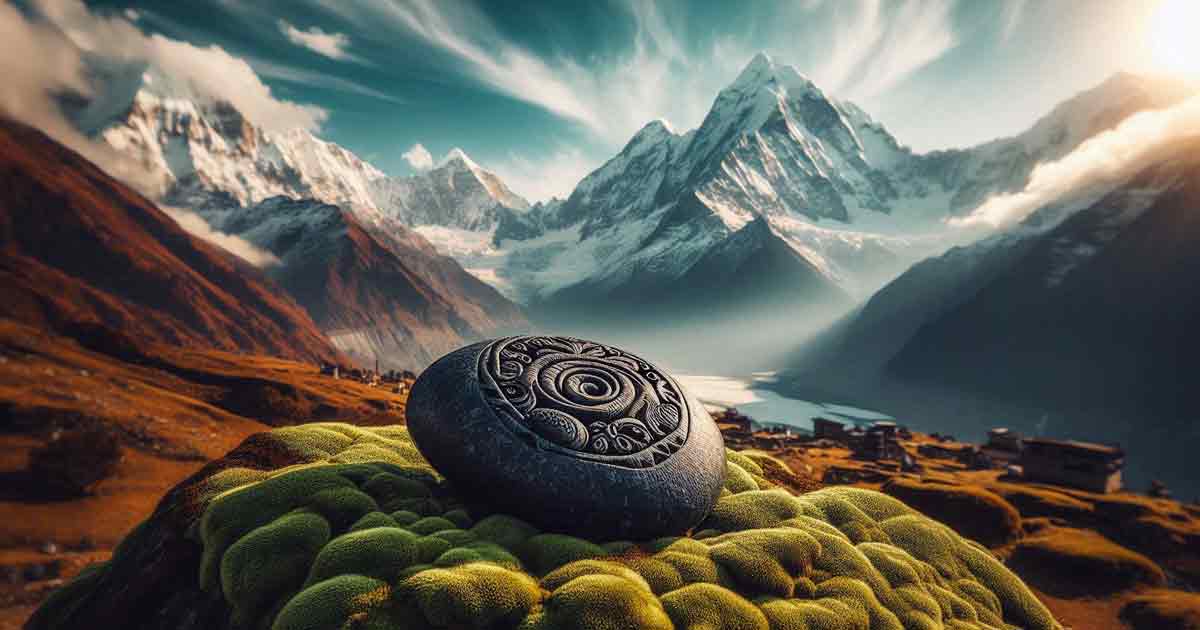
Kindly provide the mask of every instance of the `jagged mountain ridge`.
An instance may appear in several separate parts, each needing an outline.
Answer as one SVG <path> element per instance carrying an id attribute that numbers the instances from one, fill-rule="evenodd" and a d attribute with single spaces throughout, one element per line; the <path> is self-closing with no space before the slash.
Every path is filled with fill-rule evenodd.
<path id="1" fill-rule="evenodd" d="M 277 188 L 269 191 L 293 197 L 309 196 L 350 207 L 364 225 L 386 228 L 396 223 L 407 225 L 512 299 L 551 313 L 565 307 L 607 306 L 617 293 L 652 302 L 669 293 L 710 250 L 755 244 L 755 239 L 732 237 L 758 217 L 767 217 L 772 232 L 797 254 L 776 260 L 800 265 L 780 272 L 789 277 L 810 266 L 832 289 L 823 295 L 865 296 L 913 262 L 939 250 L 944 218 L 964 213 L 991 194 L 1021 188 L 1037 161 L 1061 156 L 1095 133 L 1142 109 L 1166 105 L 1182 97 L 1185 91 L 1130 75 L 1121 75 L 1064 103 L 1022 135 L 968 149 L 915 155 L 856 105 L 831 98 L 793 69 L 759 54 L 718 98 L 699 128 L 680 135 L 658 120 L 639 131 L 617 156 L 583 179 L 568 198 L 531 206 L 458 150 L 437 168 L 406 178 L 392 178 L 367 170 L 339 174 L 354 184 L 305 192 Z M 176 186 L 176 196 L 192 207 L 205 207 L 217 192 L 239 201 L 252 198 L 211 177 L 192 195 L 188 186 Z"/>
<path id="2" fill-rule="evenodd" d="M 390 177 L 373 180 L 370 185 L 371 197 L 384 214 L 409 226 L 436 225 L 474 230 L 488 230 L 496 227 L 501 209 L 526 210 L 531 206 L 526 200 L 511 191 L 500 178 L 476 164 L 463 150 L 457 148 L 450 151 L 445 160 L 435 168 L 407 177 Z"/>
<path id="3" fill-rule="evenodd" d="M 303 310 L 253 268 L 219 248 L 187 234 L 168 216 L 139 194 L 103 173 L 101 169 L 38 131 L 12 120 L 0 120 L 0 294 L 0 316 L 70 336 L 97 323 L 135 341 L 271 355 L 309 361 L 344 361 Z"/>
<path id="4" fill-rule="evenodd" d="M 390 177 L 349 150 L 320 139 L 304 128 L 270 133 L 255 125 L 228 102 L 209 98 L 189 84 L 174 79 L 152 65 L 94 67 L 100 96 L 71 107 L 77 126 L 143 165 L 163 199 L 182 206 L 211 205 L 214 193 L 226 204 L 251 205 L 279 195 L 299 199 L 308 198 L 349 208 L 370 224 L 387 217 L 408 226 L 430 224 L 460 226 L 469 229 L 492 229 L 500 208 L 528 210 L 529 202 L 512 192 L 496 175 L 477 165 L 462 149 L 453 149 L 437 167 L 406 177 Z"/>
<path id="5" fill-rule="evenodd" d="M 525 208 L 527 203 L 458 149 L 435 169 L 406 178 L 389 178 L 351 152 L 300 129 L 271 134 L 253 124 L 229 103 L 209 99 L 149 66 L 104 73 L 107 91 L 74 111 L 78 126 L 144 165 L 159 184 L 158 193 L 164 203 L 194 210 L 218 231 L 239 235 L 277 255 L 284 264 L 267 269 L 311 314 L 338 347 L 369 365 L 377 358 L 388 367 L 420 368 L 444 352 L 471 340 L 526 326 L 519 308 L 433 248 L 422 236 L 406 227 L 421 217 L 482 227 L 504 207 Z M 378 206 L 377 197 L 397 204 Z"/>
<path id="6" fill-rule="evenodd" d="M 720 95 L 700 127 L 680 135 L 658 120 L 641 129 L 614 158 L 583 179 L 568 198 L 525 213 L 502 216 L 491 245 L 499 249 L 496 275 L 508 282 L 508 294 L 537 308 L 579 303 L 589 287 L 599 304 L 608 300 L 607 290 L 648 275 L 660 278 L 663 289 L 686 275 L 709 248 L 728 247 L 727 241 L 747 224 L 762 216 L 793 250 L 843 292 L 864 297 L 912 263 L 941 250 L 946 218 L 967 213 L 993 194 L 1022 189 L 1037 163 L 1063 156 L 1092 135 L 1112 127 L 1136 111 L 1174 104 L 1191 92 L 1183 85 L 1122 74 L 1063 103 L 1023 134 L 968 149 L 915 154 L 857 106 L 830 97 L 796 71 L 759 54 Z"/>
<path id="7" fill-rule="evenodd" d="M 345 204 L 365 210 L 375 207 L 367 184 L 384 177 L 383 173 L 351 152 L 335 144 L 321 140 L 302 128 L 270 134 L 248 121 L 244 115 L 227 102 L 210 99 L 150 66 L 139 65 L 107 71 L 103 76 L 104 92 L 75 114 L 78 126 L 142 164 L 158 189 L 154 191 L 170 202 L 184 205 L 191 197 L 219 190 L 244 206 L 279 194 Z"/>

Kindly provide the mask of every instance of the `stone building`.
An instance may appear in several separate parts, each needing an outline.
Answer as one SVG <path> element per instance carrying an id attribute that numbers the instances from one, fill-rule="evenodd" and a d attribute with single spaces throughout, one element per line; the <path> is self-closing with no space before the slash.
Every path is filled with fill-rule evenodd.
<path id="1" fill-rule="evenodd" d="M 868 460 L 900 460 L 906 453 L 899 443 L 897 426 L 894 422 L 886 421 L 875 422 L 860 438 L 853 441 L 852 448 L 856 457 Z"/>
<path id="2" fill-rule="evenodd" d="M 987 441 L 983 447 L 983 453 L 997 463 L 1005 465 L 1016 462 L 1020 457 L 1023 446 L 1023 440 L 1020 434 L 1009 429 L 1000 427 L 989 430 L 987 436 Z"/>
<path id="3" fill-rule="evenodd" d="M 819 439 L 843 440 L 846 436 L 845 423 L 832 420 L 821 417 L 815 417 L 813 420 L 813 438 Z"/>
<path id="4" fill-rule="evenodd" d="M 753 433 L 753 421 L 750 417 L 740 413 L 735 407 L 729 407 L 719 413 L 712 415 L 714 420 L 723 434 L 730 435 L 736 437 L 750 437 Z"/>
<path id="5" fill-rule="evenodd" d="M 1025 439 L 1019 460 L 1024 479 L 1028 481 L 1073 487 L 1097 493 L 1108 493 L 1120 490 L 1122 486 L 1121 474 L 1124 462 L 1124 453 L 1121 447 L 1092 443 L 1041 438 Z"/>

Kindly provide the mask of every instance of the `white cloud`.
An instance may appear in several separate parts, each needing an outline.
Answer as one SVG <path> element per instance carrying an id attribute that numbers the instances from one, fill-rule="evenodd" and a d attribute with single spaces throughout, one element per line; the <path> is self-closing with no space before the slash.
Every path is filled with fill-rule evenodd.
<path id="1" fill-rule="evenodd" d="M 29 20 L 11 4 L 0 2 L 0 40 L 5 43 L 5 54 L 0 55 L 0 76 L 5 77 L 0 90 L 0 113 L 38 128 L 63 144 L 102 166 L 115 176 L 144 191 L 151 191 L 153 184 L 145 179 L 145 169 L 129 161 L 105 144 L 94 142 L 78 132 L 59 110 L 58 102 L 52 95 L 63 92 L 71 92 L 88 95 L 89 89 L 78 50 L 53 25 Z"/>
<path id="2" fill-rule="evenodd" d="M 36 31 L 56 29 L 60 32 L 58 57 L 71 57 L 78 66 L 82 52 L 108 59 L 126 62 L 145 62 L 161 67 L 166 74 L 186 84 L 193 90 L 205 96 L 230 102 L 254 123 L 270 131 L 284 131 L 296 128 L 317 130 L 329 114 L 324 108 L 278 99 L 244 59 L 234 56 L 218 46 L 203 47 L 157 35 L 145 35 L 122 14 L 107 16 L 94 14 L 78 0 L 35 0 L 33 9 L 46 23 L 31 22 L 18 15 L 16 28 Z M 39 72 L 43 64 L 27 64 L 32 72 Z M 10 56 L 17 63 L 34 57 Z M 5 91 L 11 91 L 11 85 L 5 85 Z"/>
<path id="3" fill-rule="evenodd" d="M 421 144 L 417 143 L 412 146 L 409 150 L 401 155 L 411 167 L 419 171 L 429 170 L 433 167 L 434 161 L 430 152 Z"/>
<path id="4" fill-rule="evenodd" d="M 576 148 L 562 147 L 545 155 L 534 157 L 512 153 L 504 160 L 489 166 L 514 192 L 532 201 L 543 201 L 554 197 L 565 198 L 571 193 L 580 180 L 595 168 L 596 161 L 586 156 Z"/>
<path id="5" fill-rule="evenodd" d="M 176 221 L 182 229 L 199 238 L 224 249 L 257 267 L 264 267 L 281 264 L 280 260 L 272 253 L 260 248 L 240 237 L 213 230 L 205 220 L 194 212 L 180 208 L 160 206 L 162 210 Z"/>
<path id="6" fill-rule="evenodd" d="M 145 39 L 143 51 L 146 60 L 163 69 L 167 76 L 184 80 L 197 92 L 203 95 L 229 102 L 255 124 L 270 132 L 284 132 L 299 128 L 317 131 L 329 114 L 324 108 L 276 98 L 246 60 L 234 56 L 217 46 L 201 47 L 155 34 Z"/>
<path id="7" fill-rule="evenodd" d="M 954 3 L 948 0 L 918 0 L 901 4 L 899 10 L 889 19 L 887 28 L 883 37 L 871 54 L 870 63 L 863 78 L 852 84 L 848 95 L 852 98 L 870 98 L 885 92 L 907 77 L 945 54 L 957 45 L 957 40 L 950 23 L 950 13 Z"/>
<path id="8" fill-rule="evenodd" d="M 1028 186 L 1016 193 L 999 195 L 991 198 L 968 216 L 950 223 L 962 226 L 982 225 L 1001 226 L 1018 222 L 1039 208 L 1077 191 L 1118 184 L 1150 165 L 1167 145 L 1174 144 L 1189 136 L 1200 136 L 1200 96 L 1195 96 L 1179 104 L 1162 110 L 1141 112 L 1128 118 L 1116 127 L 1091 138 L 1060 160 L 1039 165 L 1032 174 Z"/>
<path id="9" fill-rule="evenodd" d="M 687 107 L 692 116 L 678 116 L 673 105 L 702 91 L 672 89 L 684 82 L 706 81 L 702 100 L 710 103 L 719 84 L 709 82 L 710 74 L 696 67 L 693 72 L 683 72 L 684 48 L 652 4 L 633 2 L 628 6 L 639 27 L 633 50 L 626 57 L 600 67 L 586 67 L 564 56 L 546 60 L 504 37 L 485 16 L 465 5 L 416 0 L 400 3 L 387 0 L 370 0 L 351 6 L 340 3 L 316 0 L 321 6 L 354 24 L 358 30 L 382 43 L 394 40 L 397 27 L 408 31 L 443 52 L 451 54 L 466 73 L 496 92 L 527 102 L 578 123 L 612 145 L 623 143 L 640 127 L 656 117 L 699 122 L 695 107 Z"/>
<path id="10" fill-rule="evenodd" d="M 350 38 L 346 34 L 333 32 L 327 33 L 318 27 L 313 26 L 305 30 L 299 29 L 283 19 L 278 21 L 279 29 L 292 43 L 332 59 L 339 60 L 358 60 L 346 50 L 350 44 Z"/>

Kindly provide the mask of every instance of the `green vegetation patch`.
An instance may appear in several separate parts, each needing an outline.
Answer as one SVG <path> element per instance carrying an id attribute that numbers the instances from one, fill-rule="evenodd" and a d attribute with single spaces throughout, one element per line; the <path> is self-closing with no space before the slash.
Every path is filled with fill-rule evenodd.
<path id="1" fill-rule="evenodd" d="M 727 487 L 710 517 L 692 533 L 649 541 L 595 541 L 544 531 L 510 515 L 467 512 L 453 492 L 419 455 L 403 427 L 360 428 L 332 423 L 280 429 L 266 435 L 304 463 L 273 471 L 231 469 L 215 474 L 200 495 L 202 514 L 193 529 L 204 550 L 198 577 L 202 586 L 223 596 L 242 626 L 280 630 L 475 628 L 494 630 L 765 630 L 994 629 L 1061 630 L 1025 585 L 985 549 L 883 493 L 853 488 L 826 488 L 797 496 L 766 481 L 791 474 L 782 463 L 761 453 L 727 453 Z"/>

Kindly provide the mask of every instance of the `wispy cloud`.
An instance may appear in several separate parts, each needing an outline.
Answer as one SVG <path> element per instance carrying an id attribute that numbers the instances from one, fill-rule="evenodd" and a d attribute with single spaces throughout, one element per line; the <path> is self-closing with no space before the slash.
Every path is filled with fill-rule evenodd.
<path id="1" fill-rule="evenodd" d="M 414 169 L 420 171 L 428 170 L 432 168 L 434 164 L 433 156 L 422 144 L 418 143 L 412 146 L 409 150 L 403 153 L 401 157 Z"/>
<path id="2" fill-rule="evenodd" d="M 350 16 L 364 26 L 371 24 L 400 26 L 419 36 L 432 45 L 459 58 L 476 78 L 492 88 L 511 97 L 536 104 L 564 117 L 576 120 L 596 129 L 602 124 L 591 105 L 579 97 L 576 90 L 553 68 L 540 58 L 503 37 L 485 16 L 468 6 L 417 0 L 402 4 L 383 0 L 367 0 L 364 4 L 372 14 L 366 16 L 355 13 Z"/>
<path id="3" fill-rule="evenodd" d="M 1006 0 L 1003 4 L 1001 12 L 1001 17 L 1003 26 L 1000 32 L 1000 41 L 1005 42 L 1010 40 L 1020 23 L 1025 11 L 1027 0 Z"/>
<path id="4" fill-rule="evenodd" d="M 349 94 L 364 96 L 396 104 L 403 104 L 407 102 L 402 98 L 341 77 L 253 57 L 244 58 L 256 72 L 263 77 L 343 92 Z"/>
<path id="5" fill-rule="evenodd" d="M 902 2 L 884 2 L 880 0 L 862 0 L 851 2 L 840 0 L 836 2 L 814 3 L 806 9 L 813 17 L 828 20 L 825 61 L 809 70 L 812 78 L 827 91 L 852 99 L 867 100 L 877 97 L 954 48 L 959 43 L 951 21 L 954 0 L 909 0 Z"/>
<path id="6" fill-rule="evenodd" d="M 1040 207 L 1058 200 L 1069 193 L 1120 183 L 1161 157 L 1164 148 L 1187 137 L 1200 137 L 1200 96 L 1196 96 L 1164 110 L 1140 112 L 1126 119 L 1115 128 L 1095 136 L 1058 161 L 1038 165 L 1032 174 L 1028 185 L 1020 192 L 994 196 L 968 216 L 950 223 L 962 226 L 984 225 L 1001 226 L 1018 222 Z"/>
<path id="7" fill-rule="evenodd" d="M 586 156 L 576 148 L 561 147 L 544 155 L 532 156 L 511 152 L 506 159 L 488 165 L 489 170 L 494 171 L 513 191 L 530 200 L 546 200 L 552 197 L 564 198 L 569 195 L 581 179 L 595 168 L 595 161 Z"/>
<path id="8" fill-rule="evenodd" d="M 882 0 L 814 0 L 780 9 L 784 13 L 766 18 L 764 27 L 753 33 L 724 36 L 700 45 L 680 29 L 685 20 L 663 14 L 671 7 L 637 0 L 618 0 L 617 5 L 628 14 L 636 28 L 625 54 L 586 62 L 559 55 L 538 55 L 504 35 L 487 17 L 468 4 L 436 2 L 429 0 L 367 0 L 352 4 L 323 0 L 310 1 L 355 26 L 355 31 L 382 44 L 394 39 L 399 28 L 455 59 L 455 68 L 488 88 L 580 124 L 611 146 L 619 146 L 648 121 L 664 117 L 685 130 L 699 123 L 717 93 L 757 51 L 766 49 L 783 62 L 791 62 L 807 52 L 798 48 L 807 38 L 797 36 L 797 30 L 819 20 L 832 25 L 818 57 L 828 59 L 815 69 L 803 68 L 830 91 L 852 97 L 872 97 L 886 91 L 958 44 L 949 18 L 953 0 L 886 2 Z"/>
<path id="9" fill-rule="evenodd" d="M 165 206 L 159 206 L 163 211 L 170 216 L 186 231 L 196 237 L 211 243 L 239 257 L 257 267 L 267 267 L 281 264 L 280 260 L 272 253 L 255 245 L 240 237 L 215 230 L 201 217 L 192 211 L 180 208 Z"/>
<path id="10" fill-rule="evenodd" d="M 351 54 L 347 50 L 350 45 L 350 37 L 343 33 L 327 32 L 315 26 L 302 30 L 285 20 L 280 19 L 277 23 L 281 33 L 292 43 L 316 53 L 335 60 L 349 60 L 360 61 L 358 57 Z"/>

